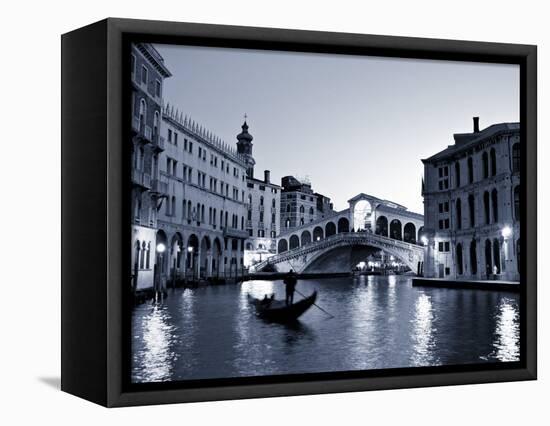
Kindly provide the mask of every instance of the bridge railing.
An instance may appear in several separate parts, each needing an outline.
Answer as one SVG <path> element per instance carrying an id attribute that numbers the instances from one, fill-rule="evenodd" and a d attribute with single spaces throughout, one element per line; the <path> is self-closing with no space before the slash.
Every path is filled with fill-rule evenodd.
<path id="1" fill-rule="evenodd" d="M 254 268 L 257 271 L 261 270 L 268 265 L 272 265 L 283 261 L 290 260 L 297 257 L 332 246 L 337 242 L 349 240 L 351 244 L 364 240 L 382 242 L 387 245 L 393 246 L 397 248 L 404 249 L 424 254 L 422 246 L 367 232 L 348 232 L 346 233 L 337 233 L 318 241 L 313 241 L 307 244 L 275 255 L 255 265 Z"/>

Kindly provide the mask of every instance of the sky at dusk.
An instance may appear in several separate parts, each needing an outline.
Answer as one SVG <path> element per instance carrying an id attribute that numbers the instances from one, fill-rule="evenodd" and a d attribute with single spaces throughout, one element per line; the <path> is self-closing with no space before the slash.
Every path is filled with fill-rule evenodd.
<path id="1" fill-rule="evenodd" d="M 263 169 L 270 169 L 272 181 L 280 184 L 280 178 L 287 175 L 310 178 L 313 190 L 331 197 L 337 210 L 346 209 L 348 199 L 362 192 L 396 202 L 422 214 L 421 180 L 423 173 L 422 160 L 454 143 L 452 134 L 472 131 L 472 116 L 479 116 L 481 129 L 499 122 L 519 122 L 519 66 L 509 65 L 371 57 L 327 54 L 297 53 L 236 49 L 155 45 L 173 75 L 164 81 L 163 98 L 228 143 L 235 143 L 245 112 L 254 140 L 253 154 L 256 160 L 255 177 L 263 178 Z"/>

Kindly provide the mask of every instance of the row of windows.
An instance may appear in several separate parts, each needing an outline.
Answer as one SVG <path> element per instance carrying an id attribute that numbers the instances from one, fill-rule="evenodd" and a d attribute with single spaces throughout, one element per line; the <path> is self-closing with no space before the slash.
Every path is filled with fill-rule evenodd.
<path id="1" fill-rule="evenodd" d="M 227 211 L 219 210 L 219 216 L 217 208 L 208 207 L 208 222 L 205 222 L 206 216 L 206 207 L 204 204 L 198 203 L 194 206 L 190 200 L 183 199 L 181 205 L 181 218 L 189 223 L 192 221 L 196 221 L 198 225 L 205 223 L 216 228 L 219 224 L 220 228 L 229 227 L 229 214 Z M 174 217 L 178 214 L 176 196 L 171 196 L 166 199 L 166 215 Z M 236 214 L 232 214 L 231 219 L 231 227 L 237 229 L 245 230 L 244 217 L 240 217 Z"/>
<path id="2" fill-rule="evenodd" d="M 255 184 L 251 182 L 247 182 L 247 187 L 253 189 L 255 186 Z M 270 187 L 270 189 L 271 193 L 276 194 L 277 194 L 278 190 L 276 188 Z M 265 185 L 258 185 L 260 191 L 265 191 L 266 188 Z"/>
<path id="3" fill-rule="evenodd" d="M 482 157 L 482 179 L 486 179 L 497 174 L 497 160 L 495 148 L 492 148 L 488 151 L 483 152 Z M 521 155 L 519 143 L 515 143 L 512 147 L 512 173 L 519 173 L 520 169 Z M 449 174 L 447 165 L 439 168 L 439 190 L 445 190 L 449 188 L 448 178 Z M 470 184 L 474 182 L 474 173 L 473 158 L 469 157 L 467 160 L 467 183 Z M 455 164 L 455 187 L 458 188 L 462 185 L 461 178 L 461 165 L 458 160 Z"/>
<path id="4" fill-rule="evenodd" d="M 151 268 L 151 261 L 150 263 L 151 255 L 151 243 L 149 240 L 148 242 L 136 240 L 134 248 L 135 248 L 134 257 L 134 271 L 141 270 L 147 270 Z"/>
<path id="5" fill-rule="evenodd" d="M 149 83 L 149 72 L 148 68 L 144 65 L 142 65 L 139 77 L 139 81 L 143 84 L 148 85 Z M 161 97 L 161 89 L 162 85 L 161 80 L 155 79 L 154 86 L 154 95 L 157 97 Z M 137 73 L 136 66 L 136 58 L 132 53 L 131 58 L 131 72 L 135 79 L 136 75 L 137 77 L 136 71 Z"/>
<path id="6" fill-rule="evenodd" d="M 498 223 L 499 219 L 498 192 L 496 188 L 491 191 L 485 191 L 482 198 L 483 206 L 483 216 L 484 224 Z M 475 206 L 476 202 L 474 195 L 470 194 L 467 199 L 467 204 L 469 219 L 469 226 L 472 228 L 476 226 Z M 518 184 L 513 190 L 513 216 L 518 222 L 520 219 L 520 189 Z M 456 211 L 456 229 L 462 229 L 463 219 L 462 202 L 462 198 L 457 198 L 455 205 Z M 447 229 L 449 226 L 441 227 L 441 220 L 439 220 L 440 229 Z"/>
<path id="7" fill-rule="evenodd" d="M 271 224 L 274 225 L 276 224 L 276 213 L 272 213 L 271 216 Z M 259 222 L 262 223 L 264 222 L 264 212 L 262 211 L 260 211 L 259 216 Z M 247 212 L 247 220 L 250 221 L 252 220 L 252 211 L 250 208 Z"/>
<path id="8" fill-rule="evenodd" d="M 302 205 L 300 205 L 299 209 L 299 213 L 301 214 L 305 214 L 305 207 Z M 311 206 L 310 206 L 308 211 L 309 213 L 309 215 L 314 215 L 315 212 L 313 207 Z M 286 213 L 291 213 L 292 209 L 290 204 L 287 204 L 286 209 Z"/>
<path id="9" fill-rule="evenodd" d="M 490 239 L 486 239 L 484 245 L 484 251 L 485 273 L 488 277 L 493 274 L 499 274 L 506 270 L 506 263 L 501 260 L 505 260 L 501 255 L 501 248 L 500 241 L 496 238 L 491 241 Z M 458 243 L 455 248 L 456 254 L 456 266 L 458 275 L 463 275 L 465 266 L 465 253 L 462 252 L 469 249 L 460 243 Z M 470 243 L 469 252 L 469 262 L 472 275 L 476 275 L 478 270 L 478 251 L 476 241 L 474 240 Z M 515 250 L 517 266 L 517 271 L 520 272 L 520 241 L 518 238 L 513 246 Z"/>

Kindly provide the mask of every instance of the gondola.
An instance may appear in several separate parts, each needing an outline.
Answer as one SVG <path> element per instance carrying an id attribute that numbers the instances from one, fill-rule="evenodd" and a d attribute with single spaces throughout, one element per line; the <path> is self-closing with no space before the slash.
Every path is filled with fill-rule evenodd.
<path id="1" fill-rule="evenodd" d="M 311 295 L 291 305 L 286 305 L 285 301 L 274 299 L 274 295 L 266 299 L 258 299 L 249 295 L 247 296 L 250 303 L 254 306 L 259 317 L 269 321 L 278 322 L 294 322 L 315 303 L 317 295 L 316 290 Z"/>

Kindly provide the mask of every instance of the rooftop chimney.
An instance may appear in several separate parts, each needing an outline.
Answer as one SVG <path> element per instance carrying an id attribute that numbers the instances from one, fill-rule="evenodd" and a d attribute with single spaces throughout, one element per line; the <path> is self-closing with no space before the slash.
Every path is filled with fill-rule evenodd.
<path id="1" fill-rule="evenodd" d="M 480 132 L 479 127 L 479 117 L 473 117 L 473 119 L 474 133 L 478 133 Z"/>
<path id="2" fill-rule="evenodd" d="M 266 183 L 270 183 L 270 172 L 269 170 L 265 170 L 264 173 L 264 182 Z"/>

